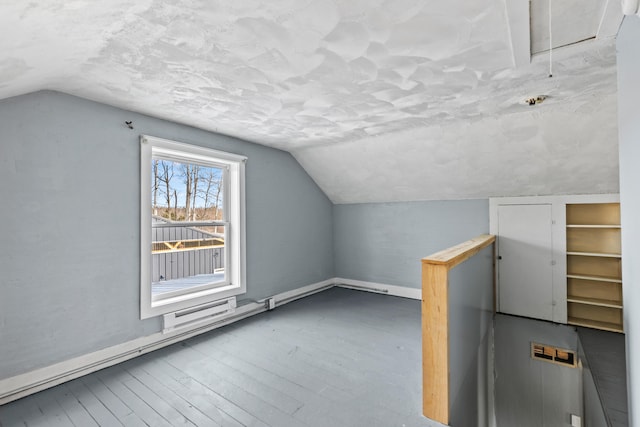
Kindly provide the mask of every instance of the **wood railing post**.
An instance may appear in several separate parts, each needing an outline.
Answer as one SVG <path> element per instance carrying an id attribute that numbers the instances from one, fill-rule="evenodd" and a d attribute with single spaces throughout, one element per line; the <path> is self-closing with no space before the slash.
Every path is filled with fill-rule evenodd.
<path id="1" fill-rule="evenodd" d="M 423 264 L 422 271 L 423 286 L 422 301 L 422 323 L 423 337 L 422 341 L 423 353 L 423 411 L 425 416 L 446 425 L 448 424 L 449 406 L 449 395 L 448 391 L 449 377 L 448 362 L 449 358 L 448 315 L 448 268 L 444 265 Z"/>

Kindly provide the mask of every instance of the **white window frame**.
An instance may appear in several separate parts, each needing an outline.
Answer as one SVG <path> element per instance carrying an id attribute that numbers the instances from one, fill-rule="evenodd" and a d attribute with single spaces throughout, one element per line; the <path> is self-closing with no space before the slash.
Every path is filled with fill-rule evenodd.
<path id="1" fill-rule="evenodd" d="M 245 184 L 245 165 L 247 157 L 234 154 L 146 135 L 140 135 L 141 157 L 141 251 L 140 314 L 141 319 L 153 317 L 246 293 Z M 190 291 L 176 293 L 155 301 L 152 297 L 152 241 L 151 170 L 153 157 L 172 161 L 201 164 L 224 168 L 223 211 L 225 215 L 224 221 L 212 221 L 204 223 L 189 223 L 189 225 L 225 225 L 225 283 L 218 282 L 194 288 Z"/>

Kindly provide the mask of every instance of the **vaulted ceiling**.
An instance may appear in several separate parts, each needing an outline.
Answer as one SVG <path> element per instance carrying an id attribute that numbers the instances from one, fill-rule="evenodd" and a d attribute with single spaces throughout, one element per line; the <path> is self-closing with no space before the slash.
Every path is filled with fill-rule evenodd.
<path id="1" fill-rule="evenodd" d="M 513 195 L 613 192 L 618 191 L 615 38 L 622 16 L 617 0 L 449 0 L 281 0 L 271 1 L 149 0 L 123 1 L 57 0 L 22 2 L 0 0 L 0 27 L 5 35 L 0 40 L 0 99 L 41 89 L 52 89 L 290 151 L 335 203 L 468 198 Z M 544 102 L 530 106 L 524 99 L 545 95 Z"/>

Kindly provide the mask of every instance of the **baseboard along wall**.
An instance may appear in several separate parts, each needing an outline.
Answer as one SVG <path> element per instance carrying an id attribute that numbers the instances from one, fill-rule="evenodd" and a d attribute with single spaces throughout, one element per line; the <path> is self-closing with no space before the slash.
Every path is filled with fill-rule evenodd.
<path id="1" fill-rule="evenodd" d="M 360 290 L 371 292 L 412 299 L 421 300 L 422 296 L 422 291 L 418 288 L 410 288 L 401 286 L 356 280 L 340 278 L 335 278 L 335 286 L 351 289 Z"/>

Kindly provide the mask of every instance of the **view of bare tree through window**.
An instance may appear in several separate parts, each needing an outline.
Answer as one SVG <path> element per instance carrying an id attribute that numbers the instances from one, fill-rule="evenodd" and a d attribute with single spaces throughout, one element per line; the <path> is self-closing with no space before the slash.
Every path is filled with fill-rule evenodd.
<path id="1" fill-rule="evenodd" d="M 225 228 L 224 224 L 202 224 L 211 221 L 224 221 L 224 169 L 218 167 L 153 158 L 151 168 L 152 246 L 152 293 L 156 296 L 169 293 L 174 294 L 183 290 L 218 282 L 224 282 L 224 260 Z"/>
<path id="2" fill-rule="evenodd" d="M 186 164 L 173 161 L 154 159 L 152 166 L 152 199 L 153 215 L 175 221 L 192 221 L 223 220 L 222 208 L 223 204 L 223 170 L 219 168 L 203 166 L 195 164 Z"/>

